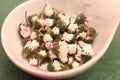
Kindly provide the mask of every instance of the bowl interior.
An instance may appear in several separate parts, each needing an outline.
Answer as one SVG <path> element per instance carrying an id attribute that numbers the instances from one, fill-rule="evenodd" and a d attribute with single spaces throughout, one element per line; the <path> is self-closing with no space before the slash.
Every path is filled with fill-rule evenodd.
<path id="1" fill-rule="evenodd" d="M 119 0 L 79 0 L 39 0 L 29 0 L 31 1 L 27 1 L 24 3 L 15 8 L 8 16 L 5 21 L 2 28 L 2 32 L 1 37 L 3 46 L 9 58 L 19 67 L 25 71 L 39 77 L 53 79 L 62 78 L 66 78 L 71 77 L 80 73 L 86 70 L 96 62 L 104 53 L 108 47 L 113 37 L 119 23 L 120 17 L 120 11 L 119 7 L 120 7 L 118 3 L 120 2 Z M 95 52 L 95 56 L 88 62 L 77 69 L 67 70 L 69 71 L 57 72 L 43 72 L 39 71 L 35 68 L 30 66 L 29 65 L 22 57 L 21 55 L 22 47 L 21 41 L 18 32 L 18 26 L 20 22 L 25 23 L 25 11 L 27 11 L 28 15 L 35 14 L 33 13 L 37 13 L 39 14 L 43 8 L 45 3 L 52 6 L 57 8 L 59 10 L 64 12 L 69 16 L 75 16 L 80 13 L 83 12 L 85 13 L 90 21 L 88 25 L 95 28 L 98 34 L 93 45 Z"/>

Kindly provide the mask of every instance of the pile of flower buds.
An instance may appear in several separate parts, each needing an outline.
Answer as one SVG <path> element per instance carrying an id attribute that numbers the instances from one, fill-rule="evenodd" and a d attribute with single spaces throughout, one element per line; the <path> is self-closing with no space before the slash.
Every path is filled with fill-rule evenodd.
<path id="1" fill-rule="evenodd" d="M 86 26 L 89 21 L 83 13 L 80 14 L 75 17 L 67 17 L 66 14 L 48 5 L 45 5 L 44 8 L 40 14 L 35 14 L 28 16 L 27 17 L 27 12 L 25 16 L 26 23 L 23 23 L 19 24 L 19 31 L 18 31 L 20 35 L 22 40 L 23 48 L 22 54 L 23 58 L 27 59 L 30 65 L 36 67 L 41 71 L 62 71 L 67 70 L 81 66 L 83 64 L 92 58 L 94 54 L 94 51 L 92 46 L 94 39 L 96 35 L 96 31 L 94 28 Z"/>

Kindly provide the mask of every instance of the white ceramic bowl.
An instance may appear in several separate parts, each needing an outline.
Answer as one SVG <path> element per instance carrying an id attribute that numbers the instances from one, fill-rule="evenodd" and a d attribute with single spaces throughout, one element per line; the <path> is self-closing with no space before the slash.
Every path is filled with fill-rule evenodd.
<path id="1" fill-rule="evenodd" d="M 13 63 L 26 72 L 27 72 L 35 76 L 48 79 L 61 79 L 65 78 L 72 77 L 81 73 L 85 71 L 98 61 L 102 56 L 105 52 L 109 45 L 114 35 L 120 20 L 120 5 L 119 7 L 120 1 L 118 0 L 29 0 L 20 5 L 11 11 L 9 15 L 7 17 L 3 25 L 2 29 L 1 36 L 3 47 L 4 48 L 7 55 Z M 40 9 L 41 11 L 45 3 L 57 8 L 57 9 L 62 11 L 66 13 L 66 14 L 70 16 L 74 16 L 80 13 L 81 11 L 85 13 L 88 17 L 90 21 L 89 25 L 95 28 L 98 33 L 98 34 L 93 45 L 95 52 L 95 56 L 89 61 L 83 65 L 78 68 L 73 69 L 65 71 L 59 72 L 45 72 L 39 71 L 35 68 L 30 66 L 21 56 L 22 46 L 20 39 L 20 38 L 18 35 L 18 24 L 22 22 L 25 22 L 25 17 L 24 15 L 26 10 L 28 12 L 28 16 L 29 15 L 36 13 L 40 13 Z"/>

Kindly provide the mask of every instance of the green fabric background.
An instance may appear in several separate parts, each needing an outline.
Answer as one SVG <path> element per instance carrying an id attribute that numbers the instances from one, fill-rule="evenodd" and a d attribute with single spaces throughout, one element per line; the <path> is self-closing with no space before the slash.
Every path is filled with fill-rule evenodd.
<path id="1" fill-rule="evenodd" d="M 91 68 L 85 72 L 77 76 L 67 79 L 64 80 L 120 80 L 120 26 L 119 26 L 110 46 L 103 57 Z M 24 72 L 18 68 L 9 60 L 4 51 L 2 47 L 1 40 L 0 43 L 0 80 L 43 80 L 39 78 L 38 78 Z M 6 17 L 11 10 L 18 5 L 25 1 L 26 0 L 0 0 L 0 30 L 1 32 L 2 25 Z M 0 35 L 1 37 L 1 33 Z"/>

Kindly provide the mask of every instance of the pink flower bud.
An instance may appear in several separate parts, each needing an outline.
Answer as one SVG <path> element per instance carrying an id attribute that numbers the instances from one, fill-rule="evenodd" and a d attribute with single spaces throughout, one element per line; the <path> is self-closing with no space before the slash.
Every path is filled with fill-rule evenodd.
<path id="1" fill-rule="evenodd" d="M 46 63 L 47 64 L 43 64 L 37 68 L 41 71 L 48 71 L 47 66 L 48 68 L 48 64 Z"/>
<path id="2" fill-rule="evenodd" d="M 48 50 L 49 49 L 53 48 L 53 44 L 51 42 L 47 42 L 45 46 Z"/>
<path id="3" fill-rule="evenodd" d="M 31 34 L 32 33 L 30 27 L 26 26 L 25 25 L 22 29 L 21 27 L 20 34 L 23 36 L 21 37 L 28 38 Z"/>
<path id="4" fill-rule="evenodd" d="M 87 23 L 89 23 L 89 20 L 87 19 L 84 21 Z"/>
<path id="5" fill-rule="evenodd" d="M 32 66 L 36 66 L 38 62 L 37 59 L 30 59 L 29 64 Z"/>
<path id="6" fill-rule="evenodd" d="M 48 27 L 52 26 L 53 24 L 53 19 L 45 19 L 45 26 Z"/>

